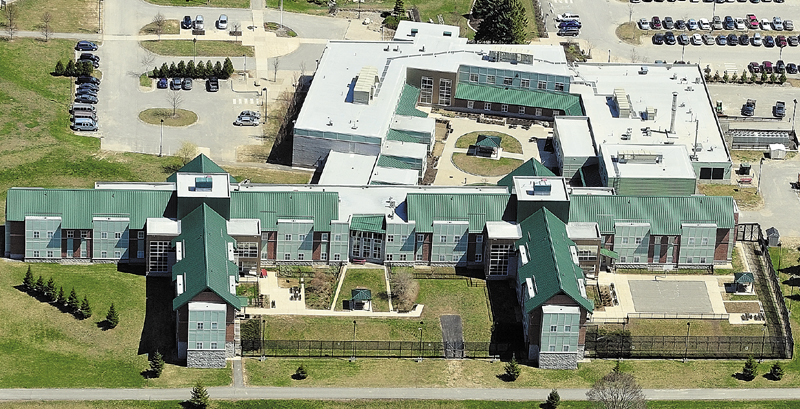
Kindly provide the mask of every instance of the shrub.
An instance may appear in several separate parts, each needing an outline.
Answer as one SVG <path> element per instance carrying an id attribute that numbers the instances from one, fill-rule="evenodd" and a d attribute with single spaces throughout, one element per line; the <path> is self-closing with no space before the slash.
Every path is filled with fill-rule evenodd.
<path id="1" fill-rule="evenodd" d="M 45 284 L 43 280 L 43 277 L 40 275 L 36 281 L 34 285 L 34 289 L 36 292 L 41 294 L 44 293 L 45 288 Z"/>
<path id="2" fill-rule="evenodd" d="M 505 374 L 508 379 L 512 381 L 517 380 L 521 373 L 521 367 L 513 356 L 511 361 L 505 365 Z"/>
<path id="3" fill-rule="evenodd" d="M 62 61 L 60 59 L 56 64 L 53 73 L 53 75 L 58 76 L 62 76 L 64 75 L 65 67 Z"/>
<path id="4" fill-rule="evenodd" d="M 45 285 L 44 290 L 47 297 L 50 301 L 55 301 L 57 296 L 56 293 L 55 288 L 55 284 L 53 279 L 54 278 L 50 277 Z"/>
<path id="5" fill-rule="evenodd" d="M 63 287 L 62 285 L 59 289 L 58 295 L 57 296 L 56 301 L 59 306 L 63 306 L 65 304 L 66 300 L 63 289 Z"/>
<path id="6" fill-rule="evenodd" d="M 722 82 L 725 83 L 729 82 L 730 78 L 727 72 L 726 70 L 722 78 Z"/>
<path id="7" fill-rule="evenodd" d="M 231 60 L 229 59 L 231 58 L 226 57 L 226 58 L 223 65 L 223 71 L 224 77 L 222 78 L 228 78 L 233 74 L 235 70 Z"/>
<path id="8" fill-rule="evenodd" d="M 387 28 L 395 30 L 398 26 L 399 22 L 399 18 L 396 16 L 391 15 L 385 18 L 383 23 Z"/>
<path id="9" fill-rule="evenodd" d="M 784 370 L 780 362 L 775 362 L 771 368 L 769 373 L 772 378 L 777 381 L 781 380 L 783 375 L 784 375 Z"/>
<path id="10" fill-rule="evenodd" d="M 721 78 L 718 71 L 716 71 L 713 77 L 713 81 L 715 82 L 719 82 L 721 79 Z"/>
<path id="11" fill-rule="evenodd" d="M 612 368 L 612 372 L 613 372 L 617 373 L 622 372 L 621 365 L 621 364 L 619 360 L 617 360 L 613 369 Z"/>
<path id="12" fill-rule="evenodd" d="M 543 408 L 548 409 L 557 409 L 560 404 L 560 396 L 557 391 L 556 389 L 552 389 L 545 402 L 543 406 Z"/>
<path id="13" fill-rule="evenodd" d="M 177 68 L 177 75 L 182 77 L 185 76 L 186 76 L 186 65 L 184 61 L 182 59 L 177 65 L 176 70 Z"/>
<path id="14" fill-rule="evenodd" d="M 195 68 L 195 74 L 197 78 L 205 78 L 206 76 L 206 70 L 204 62 L 200 61 L 201 62 L 198 62 Z"/>
<path id="15" fill-rule="evenodd" d="M 159 71 L 160 71 L 161 77 L 170 77 L 172 74 L 169 67 L 166 62 L 164 63 L 163 63 Z"/>
<path id="16" fill-rule="evenodd" d="M 776 83 L 777 81 L 777 77 L 775 73 L 774 72 L 770 75 L 769 79 L 769 83 Z"/>
<path id="17" fill-rule="evenodd" d="M 162 354 L 157 351 L 150 357 L 149 365 L 150 363 L 150 372 L 153 377 L 158 378 L 160 377 L 163 371 L 165 364 Z"/>
<path id="18" fill-rule="evenodd" d="M 162 76 L 161 71 L 158 67 L 154 67 L 153 71 L 152 69 L 152 73 L 151 77 L 154 78 L 159 78 Z"/>
<path id="19" fill-rule="evenodd" d="M 414 279 L 412 274 L 406 271 L 403 271 L 392 275 L 391 286 L 392 297 L 396 299 L 396 305 L 399 310 L 410 310 L 417 297 L 419 290 L 419 283 Z"/>
<path id="20" fill-rule="evenodd" d="M 30 267 L 29 265 L 27 271 L 23 280 L 23 286 L 25 290 L 29 291 L 33 289 L 34 285 L 33 275 Z"/>
<path id="21" fill-rule="evenodd" d="M 743 379 L 747 381 L 751 381 L 756 377 L 757 373 L 758 363 L 754 360 L 752 356 L 750 356 L 745 363 L 741 373 Z"/>
<path id="22" fill-rule="evenodd" d="M 781 73 L 780 77 L 778 78 L 778 82 L 781 84 L 785 83 L 787 79 L 785 73 Z"/>
<path id="23" fill-rule="evenodd" d="M 74 287 L 73 287 L 67 299 L 67 305 L 69 309 L 73 312 L 74 312 L 78 311 L 80 307 L 80 303 L 79 301 L 76 293 Z"/>
<path id="24" fill-rule="evenodd" d="M 169 66 L 169 72 L 171 77 L 177 76 L 180 75 L 176 66 L 174 62 L 172 62 Z"/>
<path id="25" fill-rule="evenodd" d="M 80 313 L 83 318 L 86 319 L 90 318 L 92 315 L 92 310 L 87 297 L 85 295 L 81 303 L 80 309 Z"/>
<path id="26" fill-rule="evenodd" d="M 302 364 L 296 369 L 295 374 L 295 378 L 301 380 L 306 379 L 308 375 L 306 365 Z"/>
<path id="27" fill-rule="evenodd" d="M 76 76 L 76 67 L 74 61 L 70 60 L 69 60 L 63 74 L 64 76 L 68 76 L 72 77 Z"/>
<path id="28" fill-rule="evenodd" d="M 111 328 L 115 328 L 119 323 L 119 318 L 118 314 L 115 309 L 114 305 L 113 301 L 106 316 L 106 321 L 110 329 Z"/>
<path id="29" fill-rule="evenodd" d="M 196 71 L 195 62 L 190 60 L 186 65 L 185 73 L 187 77 L 196 78 L 197 78 Z"/>
<path id="30" fill-rule="evenodd" d="M 191 391 L 191 398 L 188 402 L 190 406 L 199 409 L 204 409 L 208 407 L 209 403 L 209 396 L 207 391 L 203 385 L 198 381 Z"/>

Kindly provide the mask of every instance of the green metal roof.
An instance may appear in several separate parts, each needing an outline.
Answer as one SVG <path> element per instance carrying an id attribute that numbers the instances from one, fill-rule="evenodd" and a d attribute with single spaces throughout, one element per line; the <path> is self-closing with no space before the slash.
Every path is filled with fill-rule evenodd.
<path id="1" fill-rule="evenodd" d="M 478 101 L 543 108 L 563 110 L 567 116 L 579 116 L 584 115 L 579 95 L 556 91 L 534 90 L 527 90 L 472 84 L 464 82 L 459 82 L 456 89 L 455 98 L 465 100 Z"/>
<path id="2" fill-rule="evenodd" d="M 356 301 L 368 301 L 372 299 L 371 294 L 371 290 L 367 289 L 352 289 L 351 292 L 351 300 Z"/>
<path id="3" fill-rule="evenodd" d="M 406 198 L 408 219 L 416 222 L 416 232 L 421 233 L 433 233 L 433 221 L 469 221 L 469 233 L 479 233 L 484 229 L 486 221 L 501 221 L 510 196 L 506 193 L 455 193 L 451 194 L 437 193 L 409 193 Z"/>
<path id="4" fill-rule="evenodd" d="M 405 116 L 421 117 L 426 118 L 428 114 L 415 108 L 419 97 L 420 89 L 405 83 L 395 111 L 395 114 Z"/>
<path id="5" fill-rule="evenodd" d="M 12 188 L 7 191 L 6 208 L 7 221 L 24 221 L 26 216 L 41 215 L 61 216 L 63 229 L 92 229 L 92 216 L 126 216 L 130 218 L 129 229 L 142 229 L 148 217 L 174 217 L 174 209 L 168 205 L 173 194 L 172 190 L 124 190 L 90 189 L 81 190 L 25 188 Z"/>
<path id="6" fill-rule="evenodd" d="M 234 277 L 238 282 L 238 266 L 228 259 L 228 243 L 235 243 L 234 239 L 227 234 L 226 220 L 208 206 L 204 204 L 181 219 L 181 234 L 172 241 L 182 243 L 183 258 L 172 266 L 172 276 L 175 281 L 179 275 L 184 275 L 184 292 L 173 299 L 173 310 L 177 309 L 190 301 L 199 294 L 205 291 L 212 291 L 237 310 L 241 309 L 240 298 L 230 292 L 230 277 Z"/>
<path id="7" fill-rule="evenodd" d="M 732 229 L 735 225 L 733 211 L 734 207 L 733 198 L 728 196 L 672 196 L 668 197 L 652 196 L 610 196 L 588 195 L 571 195 L 569 222 L 597 222 L 602 234 L 614 234 L 614 223 L 618 221 L 637 222 L 645 222 L 650 224 L 650 233 L 657 235 L 681 235 L 681 223 L 715 223 L 719 229 Z"/>
<path id="8" fill-rule="evenodd" d="M 413 132 L 401 130 L 389 129 L 387 132 L 386 140 L 392 141 L 396 141 L 414 143 L 419 143 L 430 144 L 430 137 L 426 138 Z"/>
<path id="9" fill-rule="evenodd" d="M 385 228 L 383 227 L 384 219 L 384 215 L 353 215 L 351 219 L 350 226 L 350 230 L 381 233 L 385 233 Z"/>
<path id="10" fill-rule="evenodd" d="M 602 248 L 600 248 L 600 254 L 607 257 L 614 259 L 618 259 L 619 257 L 618 253 L 608 249 Z"/>
<path id="11" fill-rule="evenodd" d="M 527 278 L 532 278 L 535 288 L 535 295 L 524 302 L 524 311 L 529 313 L 558 294 L 565 294 L 589 312 L 593 311 L 593 303 L 582 295 L 577 281 L 584 278 L 582 270 L 572 259 L 570 247 L 575 245 L 573 241 L 568 238 L 565 224 L 547 209 L 542 208 L 519 224 L 524 237 L 515 243 L 516 247 L 525 246 L 529 259 L 527 263 L 518 267 L 517 278 L 520 284 L 525 284 Z"/>
<path id="12" fill-rule="evenodd" d="M 338 219 L 338 194 L 334 192 L 298 192 L 294 191 L 274 192 L 235 191 L 231 193 L 230 206 L 230 218 L 247 218 L 260 219 L 262 224 L 262 231 L 276 231 L 277 219 L 305 219 L 314 220 L 314 231 L 330 231 L 330 221 Z"/>
<path id="13" fill-rule="evenodd" d="M 498 136 L 482 135 L 478 135 L 477 140 L 475 145 L 478 146 L 494 148 L 499 148 L 501 144 L 501 138 Z"/>
<path id="14" fill-rule="evenodd" d="M 497 183 L 498 186 L 504 186 L 508 187 L 510 192 L 514 188 L 513 177 L 518 176 L 528 176 L 551 177 L 555 177 L 556 175 L 537 160 L 533 158 L 531 158 L 507 175 L 500 179 Z"/>
<path id="15" fill-rule="evenodd" d="M 734 283 L 740 284 L 753 283 L 754 283 L 754 277 L 752 273 L 748 272 L 736 272 L 738 273 L 734 273 Z"/>
<path id="16" fill-rule="evenodd" d="M 389 168 L 407 169 L 416 170 L 421 170 L 422 168 L 421 162 L 416 160 L 409 160 L 409 158 L 401 158 L 393 156 L 385 155 L 381 155 L 378 159 L 377 166 Z"/>
<path id="17" fill-rule="evenodd" d="M 188 163 L 167 178 L 167 181 L 172 182 L 176 182 L 177 178 L 177 173 L 228 173 L 206 156 L 204 154 L 200 154 Z M 230 176 L 230 182 L 235 183 L 237 182 L 233 176 Z"/>

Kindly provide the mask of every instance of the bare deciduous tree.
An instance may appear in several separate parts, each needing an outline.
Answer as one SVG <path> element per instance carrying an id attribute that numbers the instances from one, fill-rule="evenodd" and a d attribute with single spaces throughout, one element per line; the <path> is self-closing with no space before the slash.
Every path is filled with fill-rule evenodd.
<path id="1" fill-rule="evenodd" d="M 180 158 L 184 166 L 197 156 L 197 152 L 198 148 L 197 145 L 187 141 L 183 141 L 181 146 L 175 154 L 176 157 Z"/>
<path id="2" fill-rule="evenodd" d="M 630 60 L 635 63 L 640 61 L 640 56 L 636 47 L 632 47 L 631 49 L 630 56 Z"/>
<path id="3" fill-rule="evenodd" d="M 391 281 L 391 290 L 393 298 L 395 298 L 398 309 L 405 310 L 409 310 L 416 299 L 419 289 L 419 283 L 414 279 L 412 274 L 408 272 L 400 272 L 393 275 Z"/>
<path id="4" fill-rule="evenodd" d="M 238 38 L 241 33 L 241 24 L 239 23 L 233 23 L 231 32 L 233 32 L 236 38 L 237 43 L 239 41 Z"/>
<path id="5" fill-rule="evenodd" d="M 9 40 L 13 40 L 15 34 L 18 30 L 17 22 L 18 18 L 18 11 L 15 3 L 5 5 L 4 14 L 6 21 L 5 29 L 9 36 Z"/>
<path id="6" fill-rule="evenodd" d="M 274 82 L 278 81 L 277 80 L 277 74 L 280 62 L 280 57 L 275 57 L 272 62 L 274 74 Z"/>
<path id="7" fill-rule="evenodd" d="M 634 377 L 630 374 L 622 372 L 611 372 L 595 383 L 593 387 L 586 394 L 588 399 L 593 403 L 593 407 L 600 409 L 643 409 L 647 407 L 645 397 L 640 387 L 636 382 Z"/>
<path id="8" fill-rule="evenodd" d="M 300 76 L 301 78 L 305 76 L 306 65 L 304 60 L 303 62 L 300 63 Z"/>
<path id="9" fill-rule="evenodd" d="M 158 35 L 159 42 L 161 35 L 164 31 L 166 24 L 166 20 L 163 14 L 159 12 L 154 17 L 152 23 L 154 25 L 153 32 Z"/>
<path id="10" fill-rule="evenodd" d="M 44 38 L 45 42 L 49 41 L 49 39 L 52 33 L 51 23 L 52 19 L 52 14 L 49 12 L 44 12 L 41 17 L 41 32 Z"/>
<path id="11" fill-rule="evenodd" d="M 173 110 L 172 116 L 175 117 L 177 116 L 177 111 L 183 102 L 183 98 L 181 93 L 172 89 L 167 95 L 167 99 L 169 103 Z"/>
<path id="12" fill-rule="evenodd" d="M 155 54 L 151 52 L 147 49 L 145 53 L 140 59 L 140 63 L 142 67 L 142 68 L 146 73 L 151 66 L 152 67 L 155 60 Z"/>

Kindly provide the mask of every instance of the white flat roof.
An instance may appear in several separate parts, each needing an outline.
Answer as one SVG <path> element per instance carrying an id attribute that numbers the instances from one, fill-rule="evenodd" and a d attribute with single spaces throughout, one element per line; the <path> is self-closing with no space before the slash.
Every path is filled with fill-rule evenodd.
<path id="1" fill-rule="evenodd" d="M 246 236 L 258 236 L 261 234 L 260 221 L 259 219 L 231 219 L 226 222 L 228 235 L 235 236 L 233 235 Z"/>
<path id="2" fill-rule="evenodd" d="M 372 175 L 370 179 L 370 183 L 379 183 L 397 185 L 416 185 L 419 178 L 419 173 L 417 170 L 409 169 L 389 168 L 376 166 L 373 170 Z"/>
<path id="3" fill-rule="evenodd" d="M 458 38 L 460 33 L 460 27 L 456 26 L 448 25 L 431 24 L 408 21 L 409 20 L 403 20 L 399 22 L 393 39 L 396 41 L 413 41 L 420 37 L 437 37 Z M 445 35 L 445 32 L 449 32 L 451 35 Z M 461 40 L 466 43 L 466 37 Z"/>
<path id="4" fill-rule="evenodd" d="M 681 145 L 635 145 L 605 144 L 600 146 L 603 161 L 609 177 L 626 178 L 667 178 L 674 179 L 679 178 L 696 179 L 696 175 L 686 147 Z M 625 162 L 619 160 L 621 155 L 629 157 L 645 155 L 649 157 L 653 155 L 661 155 L 661 160 L 658 164 L 653 161 L 645 161 L 629 160 Z"/>
<path id="5" fill-rule="evenodd" d="M 342 153 L 334 151 L 330 151 L 327 158 L 321 175 L 318 184 L 323 185 L 365 185 L 369 183 L 371 173 L 377 159 L 377 156 L 362 155 L 351 153 Z"/>
<path id="6" fill-rule="evenodd" d="M 201 174 L 203 173 L 177 173 L 177 193 L 178 197 L 196 197 L 219 198 L 227 198 L 230 194 L 230 178 L 229 174 L 225 173 Z M 206 190 L 197 187 L 200 178 L 205 179 L 210 178 L 212 184 L 210 189 Z"/>
<path id="7" fill-rule="evenodd" d="M 561 141 L 561 147 L 566 157 L 594 157 L 598 154 L 595 149 L 593 138 L 589 126 L 589 118 L 582 116 L 571 117 L 565 116 L 559 116 L 555 118 L 554 133 L 557 132 L 559 140 Z"/>
<path id="8" fill-rule="evenodd" d="M 662 145 L 668 142 L 686 146 L 688 153 L 695 142 L 695 130 L 697 129 L 697 142 L 702 145 L 702 151 L 697 152 L 699 162 L 731 162 L 711 100 L 702 80 L 702 73 L 697 65 L 647 64 L 648 74 L 643 75 L 638 73 L 642 64 L 610 64 L 580 63 L 573 68 L 575 75 L 569 91 L 581 95 L 586 115 L 590 118 L 596 144 L 617 144 Z M 615 103 L 608 100 L 613 97 L 615 89 L 623 89 L 630 101 L 630 108 L 634 117 L 613 117 Z M 673 92 L 678 93 L 674 133 L 667 134 L 671 123 Z M 640 114 L 650 108 L 657 110 L 655 120 L 642 120 Z M 630 139 L 621 139 L 631 129 Z M 649 135 L 642 129 L 648 127 L 653 131 Z"/>
<path id="9" fill-rule="evenodd" d="M 543 305 L 542 308 L 543 313 L 560 313 L 577 314 L 581 313 L 579 307 L 564 306 L 552 305 Z"/>
<path id="10" fill-rule="evenodd" d="M 565 201 L 569 200 L 568 192 L 565 178 L 561 177 L 540 177 L 516 176 L 513 178 L 517 200 L 520 201 L 554 201 L 561 200 Z M 549 193 L 535 194 L 533 192 L 544 187 L 549 186 Z M 541 192 L 547 192 L 546 188 Z"/>
<path id="11" fill-rule="evenodd" d="M 486 226 L 488 238 L 495 239 L 509 239 L 516 240 L 521 238 L 522 234 L 520 226 L 515 223 L 503 221 L 487 221 Z"/>
<path id="12" fill-rule="evenodd" d="M 383 155 L 420 159 L 425 160 L 427 156 L 428 149 L 427 145 L 418 143 L 397 141 L 385 141 L 382 146 L 381 153 Z"/>
<path id="13" fill-rule="evenodd" d="M 421 118 L 423 117 L 414 117 L 398 115 L 395 115 L 391 123 L 391 129 L 402 130 L 433 133 L 435 129 L 435 119 L 431 117 Z"/>
<path id="14" fill-rule="evenodd" d="M 164 218 L 147 218 L 146 223 L 146 230 L 148 235 L 159 235 L 176 236 L 180 234 L 181 230 L 181 222 L 175 220 Z"/>
<path id="15" fill-rule="evenodd" d="M 600 238 L 600 234 L 598 224 L 593 222 L 572 222 L 566 225 L 567 234 L 570 239 L 595 239 Z"/>

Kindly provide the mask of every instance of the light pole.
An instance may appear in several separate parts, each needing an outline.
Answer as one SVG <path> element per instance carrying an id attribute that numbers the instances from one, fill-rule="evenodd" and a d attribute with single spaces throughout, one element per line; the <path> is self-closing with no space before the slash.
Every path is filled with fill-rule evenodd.
<path id="1" fill-rule="evenodd" d="M 609 48 L 608 53 L 608 63 L 610 63 L 611 54 L 611 50 Z"/>
<path id="2" fill-rule="evenodd" d="M 797 99 L 794 99 L 793 102 L 794 102 L 794 106 L 792 120 L 792 133 L 796 132 L 795 131 L 795 117 L 797 105 Z"/>
<path id="3" fill-rule="evenodd" d="M 280 5 L 280 25 L 282 29 L 283 27 L 283 0 L 281 0 Z"/>
<path id="4" fill-rule="evenodd" d="M 354 327 L 353 328 L 353 332 L 352 351 L 352 355 L 350 361 L 351 362 L 355 362 L 356 358 L 355 356 L 356 352 L 355 342 L 356 338 L 356 327 L 357 323 L 356 320 L 353 320 Z"/>
<path id="5" fill-rule="evenodd" d="M 195 35 L 195 38 L 193 40 L 194 51 L 194 55 L 193 60 L 196 65 L 196 46 L 197 38 Z"/>
<path id="6" fill-rule="evenodd" d="M 265 86 L 263 89 L 262 87 L 262 92 L 264 107 L 264 122 L 266 122 L 267 118 L 268 111 L 267 110 L 267 89 Z"/>
<path id="7" fill-rule="evenodd" d="M 763 325 L 762 330 L 762 337 L 761 354 L 758 362 L 760 363 L 763 361 L 764 349 L 765 339 L 767 326 L 766 321 Z"/>
<path id="8" fill-rule="evenodd" d="M 687 330 L 686 341 L 685 352 L 683 362 L 686 363 L 688 358 L 688 349 L 689 339 L 690 327 L 691 323 L 689 322 L 687 322 Z"/>
<path id="9" fill-rule="evenodd" d="M 360 21 L 361 4 L 362 0 L 358 0 L 358 20 Z"/>
<path id="10" fill-rule="evenodd" d="M 98 0 L 98 33 L 101 33 L 101 0 Z"/>
<path id="11" fill-rule="evenodd" d="M 245 81 L 247 80 L 247 76 L 246 61 L 246 56 L 247 55 L 243 54 L 244 68 L 244 75 Z"/>
<path id="12" fill-rule="evenodd" d="M 685 44 L 683 44 L 682 47 L 682 54 L 681 61 L 685 61 L 685 57 L 684 59 L 685 53 Z"/>
<path id="13" fill-rule="evenodd" d="M 162 157 L 163 141 L 163 125 L 164 121 L 162 118 L 160 122 L 161 123 L 160 127 L 161 127 L 160 143 L 159 148 L 159 157 Z"/>
<path id="14" fill-rule="evenodd" d="M 420 347 L 419 348 L 419 357 L 418 362 L 421 362 L 423 358 L 423 354 L 422 350 L 423 346 L 422 335 L 422 329 L 423 321 L 420 321 L 420 327 L 418 328 L 419 332 L 419 343 Z"/>
<path id="15" fill-rule="evenodd" d="M 260 347 L 261 353 L 261 361 L 265 361 L 264 348 L 264 326 L 265 322 L 263 317 L 262 315 L 261 322 L 261 329 L 260 327 L 261 341 Z"/>

